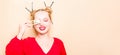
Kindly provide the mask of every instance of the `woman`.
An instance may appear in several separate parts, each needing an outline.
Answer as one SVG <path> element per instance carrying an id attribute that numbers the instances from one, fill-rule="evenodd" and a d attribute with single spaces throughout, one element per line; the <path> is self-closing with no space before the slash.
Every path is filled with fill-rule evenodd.
<path id="1" fill-rule="evenodd" d="M 66 55 L 66 53 L 63 42 L 59 39 L 54 37 L 51 37 L 49 33 L 50 32 L 50 28 L 52 24 L 51 16 L 52 10 L 49 8 L 47 7 L 44 9 L 33 10 L 31 13 L 31 18 L 34 20 L 33 25 L 34 28 L 37 34 L 37 36 L 33 38 L 34 37 L 25 38 L 27 39 L 22 39 L 22 37 L 24 33 L 26 28 L 28 28 L 30 24 L 28 23 L 26 23 L 22 25 L 20 25 L 20 29 L 19 34 L 12 39 L 6 47 L 6 55 Z"/>

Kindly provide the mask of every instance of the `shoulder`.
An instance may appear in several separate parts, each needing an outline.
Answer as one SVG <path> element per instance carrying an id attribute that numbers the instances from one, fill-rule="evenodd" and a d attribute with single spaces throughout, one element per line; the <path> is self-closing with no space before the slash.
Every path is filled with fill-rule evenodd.
<path id="1" fill-rule="evenodd" d="M 60 39 L 56 37 L 54 37 L 54 41 L 58 43 L 59 44 L 63 44 L 63 41 Z"/>
<path id="2" fill-rule="evenodd" d="M 33 42 L 35 38 L 33 37 L 29 37 L 24 39 L 23 40 L 24 44 L 29 44 Z"/>
<path id="3" fill-rule="evenodd" d="M 22 40 L 31 40 L 35 38 L 33 37 L 28 37 L 24 39 Z"/>

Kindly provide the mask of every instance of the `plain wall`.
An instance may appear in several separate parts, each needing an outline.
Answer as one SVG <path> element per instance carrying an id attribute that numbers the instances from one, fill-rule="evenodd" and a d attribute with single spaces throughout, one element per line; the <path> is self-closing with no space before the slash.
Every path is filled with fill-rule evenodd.
<path id="1" fill-rule="evenodd" d="M 68 55 L 120 55 L 120 0 L 55 0 L 55 2 L 53 6 L 52 5 L 53 11 L 53 20 L 52 35 L 59 38 L 63 41 Z M 28 13 L 25 9 L 25 6 L 29 8 L 31 7 L 31 1 L 33 0 L 0 0 L 0 55 L 5 55 L 5 47 L 14 36 L 17 35 L 19 28 L 19 23 L 21 23 L 27 20 L 29 20 L 29 11 Z M 44 6 L 42 0 L 34 0 L 34 9 L 43 8 Z M 34 35 L 31 30 L 33 29 L 28 29 L 25 36 L 34 36 Z M 50 2 L 50 0 L 46 0 L 47 4 L 51 3 Z"/>

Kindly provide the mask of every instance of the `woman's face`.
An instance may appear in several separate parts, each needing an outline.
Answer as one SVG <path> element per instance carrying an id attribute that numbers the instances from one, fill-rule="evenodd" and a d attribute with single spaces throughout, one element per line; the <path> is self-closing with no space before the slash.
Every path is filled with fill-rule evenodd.
<path id="1" fill-rule="evenodd" d="M 35 13 L 34 18 L 34 27 L 36 31 L 40 34 L 44 34 L 48 33 L 48 32 L 50 28 L 51 23 L 50 18 L 48 14 L 48 12 L 44 11 L 39 11 Z"/>

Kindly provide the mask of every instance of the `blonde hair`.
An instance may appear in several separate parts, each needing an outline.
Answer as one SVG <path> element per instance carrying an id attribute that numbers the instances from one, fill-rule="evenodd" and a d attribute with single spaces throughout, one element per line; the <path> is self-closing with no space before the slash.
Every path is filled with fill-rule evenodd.
<path id="1" fill-rule="evenodd" d="M 34 10 L 32 11 L 30 16 L 32 21 L 33 19 L 34 21 L 34 17 L 35 13 L 37 13 L 39 11 L 44 11 L 48 12 L 49 18 L 50 16 L 50 20 L 52 23 L 51 13 L 52 15 L 52 9 L 48 7 L 44 8 L 46 9 L 42 9 Z"/>

